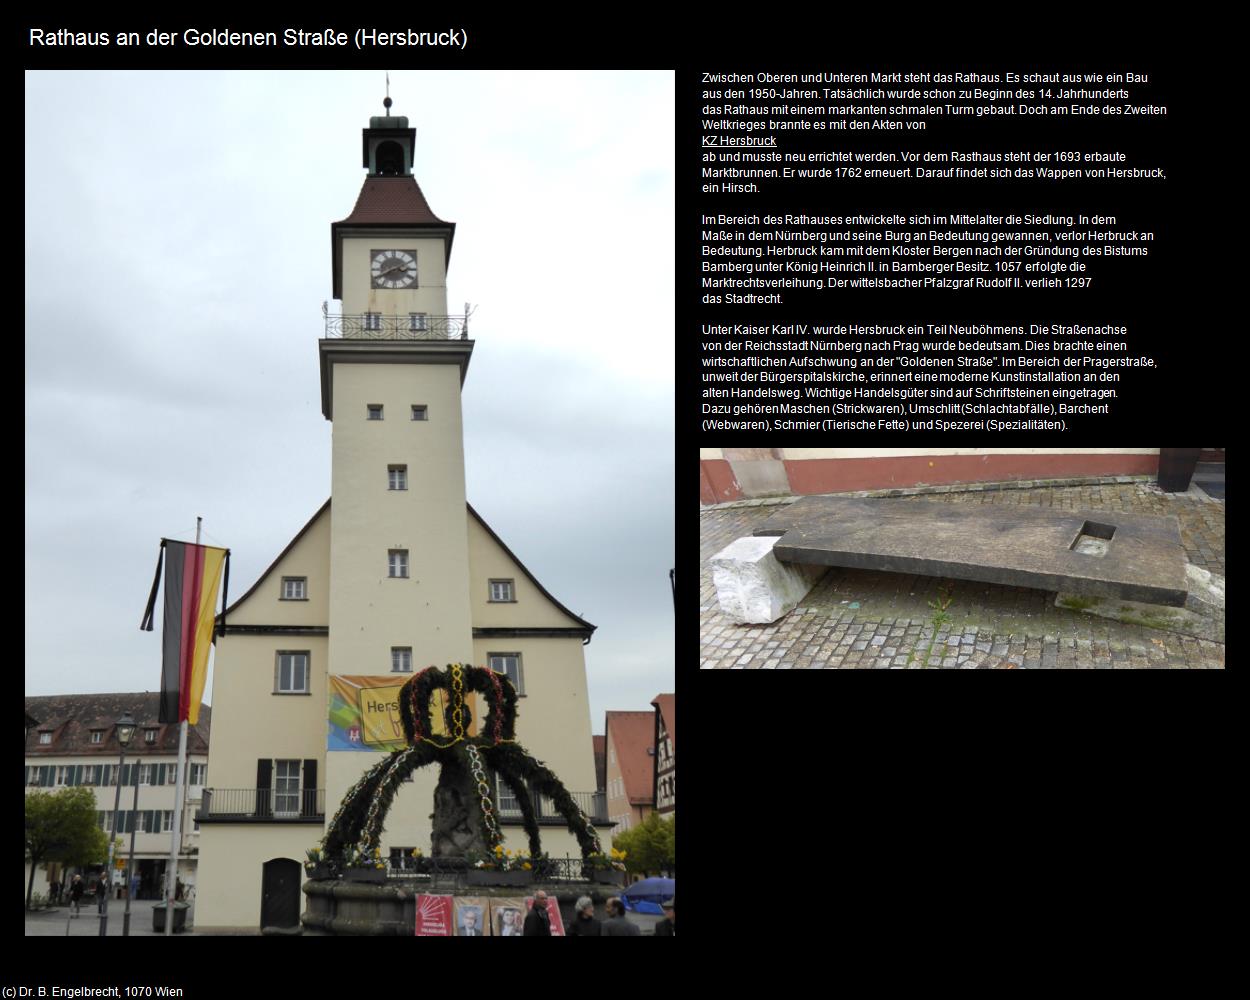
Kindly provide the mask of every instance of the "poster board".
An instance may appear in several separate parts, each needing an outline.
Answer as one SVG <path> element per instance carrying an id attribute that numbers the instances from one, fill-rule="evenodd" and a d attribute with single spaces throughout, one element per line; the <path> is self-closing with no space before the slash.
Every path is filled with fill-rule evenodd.
<path id="1" fill-rule="evenodd" d="M 453 924 L 453 896 L 447 895 L 419 894 L 416 901 L 415 936 L 451 936 Z"/>
<path id="2" fill-rule="evenodd" d="M 454 936 L 490 936 L 489 909 L 489 897 L 456 896 L 454 900 Z"/>
<path id="3" fill-rule="evenodd" d="M 491 899 L 491 923 L 493 936 L 522 936 L 525 913 L 529 912 L 524 897 L 497 897 Z"/>

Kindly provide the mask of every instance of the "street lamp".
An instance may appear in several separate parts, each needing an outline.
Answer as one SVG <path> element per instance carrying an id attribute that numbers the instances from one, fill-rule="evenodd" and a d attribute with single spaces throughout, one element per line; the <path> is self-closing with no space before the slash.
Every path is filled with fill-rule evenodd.
<path id="1" fill-rule="evenodd" d="M 139 783 L 136 779 L 134 786 L 130 846 L 126 874 L 126 881 L 125 886 L 126 900 L 123 921 L 123 936 L 129 936 L 131 906 L 131 887 L 133 880 L 133 872 L 135 853 L 135 839 L 137 828 Z"/>
<path id="2" fill-rule="evenodd" d="M 109 844 L 108 860 L 105 875 L 106 880 L 111 878 L 122 782 L 122 770 L 124 766 L 126 750 L 135 732 L 136 724 L 127 711 L 116 723 L 116 734 L 121 750 L 118 767 L 117 784 Z M 108 917 L 108 892 L 106 891 L 103 898 L 103 909 L 100 921 L 100 936 L 106 936 Z"/>

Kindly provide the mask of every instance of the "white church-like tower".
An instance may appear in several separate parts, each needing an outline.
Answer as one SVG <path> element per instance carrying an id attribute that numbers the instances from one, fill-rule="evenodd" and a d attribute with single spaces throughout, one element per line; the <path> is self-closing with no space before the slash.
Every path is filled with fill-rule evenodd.
<path id="1" fill-rule="evenodd" d="M 351 214 L 331 226 L 332 292 L 342 311 L 327 314 L 319 349 L 323 414 L 332 422 L 332 495 L 248 591 L 229 610 L 217 637 L 213 693 L 213 732 L 202 812 L 196 924 L 198 930 L 298 927 L 305 852 L 318 844 L 345 791 L 380 757 L 364 730 L 336 728 L 345 690 L 378 690 L 366 709 L 386 725 L 388 693 L 426 666 L 469 662 L 505 673 L 519 690 L 517 739 L 558 774 L 583 809 L 607 831 L 606 807 L 596 794 L 584 648 L 595 628 L 552 597 L 466 502 L 461 390 L 474 348 L 464 316 L 449 316 L 445 284 L 456 226 L 435 216 L 412 173 L 416 134 L 403 116 L 391 116 L 389 97 L 386 116 L 372 118 L 361 139 L 366 178 Z M 382 849 L 395 862 L 416 847 L 429 854 L 434 768 L 405 786 L 389 812 Z M 562 818 L 541 819 L 544 848 L 553 857 L 580 853 Z M 525 846 L 519 810 L 505 786 L 496 801 L 510 846 Z"/>

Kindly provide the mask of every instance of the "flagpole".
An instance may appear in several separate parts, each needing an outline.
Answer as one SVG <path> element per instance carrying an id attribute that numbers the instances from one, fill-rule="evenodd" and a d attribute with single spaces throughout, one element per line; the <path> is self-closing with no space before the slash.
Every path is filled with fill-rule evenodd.
<path id="1" fill-rule="evenodd" d="M 174 922 L 173 917 L 173 906 L 176 889 L 178 858 L 182 826 L 182 816 L 185 798 L 184 782 L 186 775 L 186 754 L 188 727 L 188 722 L 185 718 L 180 721 L 179 734 L 179 744 L 176 773 L 175 808 L 173 815 L 173 824 L 169 868 L 167 872 L 165 892 L 166 901 L 164 935 L 168 936 L 172 934 Z M 202 517 L 197 516 L 197 523 L 195 544 L 200 545 Z"/>

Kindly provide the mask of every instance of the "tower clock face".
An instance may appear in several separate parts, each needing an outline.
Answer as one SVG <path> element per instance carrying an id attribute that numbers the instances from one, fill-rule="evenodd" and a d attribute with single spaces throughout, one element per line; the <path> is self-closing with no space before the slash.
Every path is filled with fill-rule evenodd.
<path id="1" fill-rule="evenodd" d="M 417 270 L 415 253 L 411 251 L 390 249 L 392 250 L 371 250 L 371 280 L 373 288 L 394 289 L 416 288 L 417 284 Z"/>

